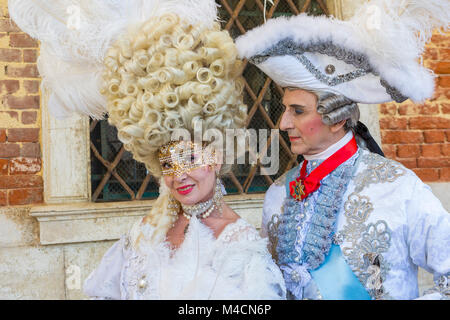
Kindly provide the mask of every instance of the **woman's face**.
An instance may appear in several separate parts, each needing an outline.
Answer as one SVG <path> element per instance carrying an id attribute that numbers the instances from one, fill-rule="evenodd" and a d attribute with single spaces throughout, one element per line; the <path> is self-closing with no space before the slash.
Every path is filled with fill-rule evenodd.
<path id="1" fill-rule="evenodd" d="M 335 135 L 330 126 L 325 125 L 322 121 L 322 117 L 317 111 L 317 98 L 315 94 L 301 89 L 294 90 L 286 89 L 282 101 L 285 108 L 280 124 L 280 129 L 288 133 L 291 144 L 291 150 L 294 154 L 309 155 L 317 154 L 325 150 L 335 142 Z"/>
<path id="2" fill-rule="evenodd" d="M 184 205 L 193 205 L 213 198 L 216 181 L 216 170 L 214 166 L 206 165 L 187 172 L 180 175 L 170 175 L 164 176 L 164 180 L 174 198 Z"/>
<path id="3" fill-rule="evenodd" d="M 193 205 L 197 203 L 209 200 L 213 197 L 216 183 L 216 171 L 219 171 L 221 166 L 217 164 L 217 160 L 215 157 L 215 151 L 210 147 L 203 147 L 200 145 L 189 142 L 175 142 L 168 147 L 160 149 L 160 162 L 163 172 L 164 181 L 175 199 L 185 205 Z"/>

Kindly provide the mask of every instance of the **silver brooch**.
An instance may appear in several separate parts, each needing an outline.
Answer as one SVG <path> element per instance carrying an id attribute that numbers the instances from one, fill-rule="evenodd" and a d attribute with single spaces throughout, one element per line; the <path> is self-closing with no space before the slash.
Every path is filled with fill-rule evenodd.
<path id="1" fill-rule="evenodd" d="M 335 66 L 331 64 L 329 65 L 325 68 L 325 72 L 330 75 L 332 75 L 336 70 Z"/>

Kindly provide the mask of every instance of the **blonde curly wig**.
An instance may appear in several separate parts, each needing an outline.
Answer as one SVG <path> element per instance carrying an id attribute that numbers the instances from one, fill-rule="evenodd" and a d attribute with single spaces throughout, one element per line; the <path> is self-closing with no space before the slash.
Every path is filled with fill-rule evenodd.
<path id="1" fill-rule="evenodd" d="M 131 152 L 136 160 L 144 163 L 151 174 L 157 177 L 161 177 L 161 170 L 158 158 L 158 149 L 169 141 L 174 130 L 182 128 L 187 129 L 193 137 L 194 121 L 199 121 L 203 130 L 216 129 L 225 134 L 225 129 L 244 128 L 247 115 L 247 106 L 242 102 L 243 80 L 240 74 L 242 63 L 237 57 L 237 51 L 233 42 L 227 31 L 221 31 L 217 22 L 211 30 L 199 25 L 191 25 L 173 14 L 167 14 L 158 18 L 150 20 L 122 37 L 109 50 L 105 59 L 106 70 L 103 77 L 104 85 L 102 92 L 107 98 L 108 103 L 109 123 L 117 127 L 119 140 L 124 144 L 125 149 Z M 230 167 L 224 166 L 224 171 Z"/>
<path id="2" fill-rule="evenodd" d="M 109 123 L 117 128 L 119 139 L 136 160 L 144 163 L 151 174 L 160 178 L 162 173 L 158 157 L 159 148 L 170 141 L 173 132 L 178 129 L 187 129 L 193 138 L 194 123 L 200 122 L 203 132 L 209 129 L 219 130 L 225 138 L 225 129 L 236 129 L 245 127 L 247 115 L 247 107 L 242 101 L 243 81 L 241 76 L 242 62 L 237 59 L 237 51 L 233 41 L 227 31 L 221 31 L 219 24 L 215 23 L 213 28 L 207 28 L 201 25 L 191 25 L 173 14 L 167 14 L 138 26 L 121 37 L 109 50 L 105 59 L 106 70 L 103 76 L 104 84 L 102 91 L 108 102 Z M 178 217 L 168 207 L 173 198 L 162 181 L 158 199 L 154 202 L 152 210 L 143 220 L 143 224 L 150 224 L 156 228 L 151 240 L 158 242 L 162 241 L 170 227 Z M 231 169 L 229 165 L 222 165 L 220 175 Z"/>

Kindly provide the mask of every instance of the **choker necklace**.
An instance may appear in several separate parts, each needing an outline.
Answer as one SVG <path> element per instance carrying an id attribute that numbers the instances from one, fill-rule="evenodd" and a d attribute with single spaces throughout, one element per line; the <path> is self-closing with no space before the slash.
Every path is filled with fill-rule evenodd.
<path id="1" fill-rule="evenodd" d="M 204 219 L 210 216 L 211 213 L 216 209 L 220 210 L 221 206 L 220 204 L 223 198 L 223 192 L 222 194 L 221 184 L 219 179 L 217 179 L 216 182 L 215 190 L 214 194 L 212 198 L 206 201 L 198 203 L 194 205 L 186 205 L 180 204 L 183 210 L 183 214 L 189 221 L 193 215 L 200 218 L 200 219 Z"/>

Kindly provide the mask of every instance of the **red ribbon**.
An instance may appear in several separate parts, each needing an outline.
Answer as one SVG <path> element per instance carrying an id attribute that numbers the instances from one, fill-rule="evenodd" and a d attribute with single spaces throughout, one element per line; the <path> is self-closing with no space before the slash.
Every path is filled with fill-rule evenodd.
<path id="1" fill-rule="evenodd" d="M 290 188 L 290 193 L 293 198 L 301 202 L 304 199 L 310 194 L 315 191 L 320 187 L 320 183 L 322 179 L 355 154 L 358 148 L 355 138 L 353 137 L 348 143 L 323 162 L 306 177 L 306 168 L 308 161 L 304 160 L 302 167 L 300 171 L 300 176 L 289 184 Z"/>

